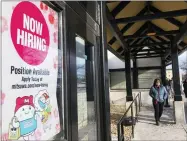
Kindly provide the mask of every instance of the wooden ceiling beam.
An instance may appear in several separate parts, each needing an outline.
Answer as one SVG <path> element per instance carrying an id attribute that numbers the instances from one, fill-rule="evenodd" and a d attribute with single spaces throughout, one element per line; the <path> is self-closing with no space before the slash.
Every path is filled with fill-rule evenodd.
<path id="1" fill-rule="evenodd" d="M 152 26 L 155 30 L 155 32 L 166 32 L 164 30 L 152 23 L 151 24 Z M 163 42 L 166 41 L 166 40 L 158 36 L 155 36 L 155 38 Z M 186 42 L 185 44 L 182 40 L 179 44 L 180 46 L 184 48 L 186 46 Z M 172 35 L 167 35 L 163 37 L 167 38 L 169 40 L 175 36 Z M 180 33 L 180 30 L 179 31 Z"/>
<path id="2" fill-rule="evenodd" d="M 173 39 L 174 40 L 174 44 L 177 44 L 177 47 L 180 43 L 180 41 L 181 43 L 183 39 L 187 34 L 187 20 L 182 27 L 180 29 L 180 33 L 176 35 Z M 166 58 L 171 54 L 171 50 L 170 50 L 166 53 L 165 58 Z"/>
<path id="3" fill-rule="evenodd" d="M 142 56 L 149 55 L 147 56 L 154 55 L 164 55 L 164 52 L 138 52 L 136 55 L 137 56 Z M 135 56 L 135 55 L 134 53 L 133 56 Z M 140 54 L 139 55 L 139 53 L 140 53 Z"/>
<path id="4" fill-rule="evenodd" d="M 183 25 L 184 24 L 174 18 L 166 18 L 164 19 L 176 26 L 179 27 Z M 150 6 L 150 11 L 154 13 L 156 13 L 163 12 L 158 9 L 152 6 Z"/>
<path id="5" fill-rule="evenodd" d="M 148 46 L 147 47 L 151 46 L 164 45 L 170 45 L 170 42 L 157 42 L 155 43 L 143 44 L 139 44 L 131 46 L 130 45 L 131 48 L 142 47 L 143 46 L 144 47 Z"/>
<path id="6" fill-rule="evenodd" d="M 150 58 L 163 57 L 162 55 L 157 55 L 155 56 L 148 56 L 138 57 L 137 55 L 136 59 L 139 59 Z"/>
<path id="7" fill-rule="evenodd" d="M 163 32 L 164 30 L 152 23 L 151 24 L 155 31 Z M 170 51 L 172 50 L 168 50 L 165 55 L 164 57 L 165 59 L 172 53 Z M 170 40 L 175 36 L 169 35 L 166 36 L 163 36 Z M 164 42 L 164 39 L 156 37 L 158 39 Z M 170 45 L 169 44 L 169 46 L 170 46 Z"/>
<path id="8" fill-rule="evenodd" d="M 124 49 L 120 46 L 116 51 L 120 54 L 123 50 Z"/>
<path id="9" fill-rule="evenodd" d="M 157 41 L 153 40 L 155 39 L 149 38 L 149 40 L 153 43 L 157 43 Z M 157 47 L 161 48 L 165 48 L 165 46 L 164 45 L 160 45 Z M 161 41 L 164 42 L 168 42 L 166 41 Z"/>
<path id="10" fill-rule="evenodd" d="M 148 55 L 146 56 L 157 55 L 164 55 L 164 53 L 159 52 L 161 53 L 143 53 L 135 55 L 137 56 L 143 56 Z"/>
<path id="11" fill-rule="evenodd" d="M 186 47 L 186 45 L 183 41 L 178 44 L 184 48 Z"/>
<path id="12" fill-rule="evenodd" d="M 132 51 L 130 52 L 134 52 L 133 55 L 137 54 L 137 53 L 143 49 L 145 47 L 139 47 L 135 48 L 132 48 Z M 147 39 L 143 39 L 145 40 L 141 41 L 141 45 L 142 44 L 146 43 Z"/>
<path id="13" fill-rule="evenodd" d="M 138 16 L 123 18 L 116 19 L 111 22 L 113 22 L 117 23 L 117 24 L 137 22 L 140 21 L 147 21 L 159 19 L 163 19 L 173 17 L 182 16 L 187 15 L 187 9 L 181 9 L 183 10 L 179 10 L 164 12 L 159 12 L 154 14 L 150 14 L 146 15 Z"/>
<path id="14" fill-rule="evenodd" d="M 162 49 L 154 48 L 156 49 L 144 49 L 138 52 L 142 52 L 155 51 L 162 51 L 160 50 Z M 163 49 L 162 50 L 164 51 L 168 50 L 170 48 L 165 48 Z M 137 51 L 131 51 L 133 53 Z"/>
<path id="15" fill-rule="evenodd" d="M 135 24 L 136 23 L 128 23 L 121 31 L 123 34 Z M 135 16 L 140 16 L 145 14 L 147 11 L 147 6 L 146 6 Z"/>
<path id="16" fill-rule="evenodd" d="M 106 1 L 106 3 L 111 3 L 116 2 L 118 1 Z"/>
<path id="17" fill-rule="evenodd" d="M 179 44 L 179 49 L 180 47 L 185 48 L 186 44 L 184 42 L 182 42 Z M 160 37 L 156 37 L 156 39 L 162 41 L 162 42 L 165 42 L 166 40 Z M 170 46 L 166 53 L 168 53 L 168 57 L 170 52 L 169 51 L 170 51 Z M 169 53 L 168 52 L 169 52 Z M 167 57 L 166 58 L 167 58 Z"/>
<path id="18" fill-rule="evenodd" d="M 165 47 L 161 45 L 157 45 L 153 46 L 149 46 L 149 48 L 158 49 L 160 50 L 158 52 L 157 50 L 154 52 L 159 53 L 161 50 L 162 54 L 164 51 L 162 50 L 166 48 Z M 148 37 L 149 43 L 157 43 L 157 42 L 153 40 L 153 39 L 149 37 L 149 39 Z"/>
<path id="19" fill-rule="evenodd" d="M 152 24 L 152 25 L 157 33 L 157 31 L 161 32 L 164 32 L 164 30 L 154 24 Z M 162 41 L 163 42 L 168 41 L 158 36 L 155 36 L 156 39 Z M 163 37 L 167 38 L 169 40 L 175 36 L 172 35 L 167 35 Z M 179 44 L 179 45 L 184 48 L 186 45 L 183 41 Z"/>
<path id="20" fill-rule="evenodd" d="M 111 14 L 107 6 L 106 8 L 106 12 L 107 22 L 109 27 L 113 34 L 119 42 L 120 44 L 123 48 L 123 49 L 127 51 L 128 50 L 128 46 L 125 42 L 123 36 L 118 27 L 115 23 L 110 23 L 112 22 L 110 21 L 115 19 Z"/>
<path id="21" fill-rule="evenodd" d="M 124 50 L 119 54 L 124 57 L 125 51 Z"/>
<path id="22" fill-rule="evenodd" d="M 135 24 L 133 23 L 129 23 L 123 27 L 121 31 L 122 35 L 123 34 Z M 136 16 L 144 15 L 147 10 L 147 7 L 144 7 Z M 108 43 L 111 45 L 116 41 L 116 39 L 114 36 Z"/>
<path id="23" fill-rule="evenodd" d="M 174 40 L 174 44 L 175 44 L 179 45 L 180 43 L 180 41 L 181 43 L 185 35 L 186 37 L 187 34 L 187 20 L 182 27 L 180 29 L 180 33 L 175 36 L 176 37 L 170 38 Z M 166 58 L 171 54 L 171 50 L 170 50 L 165 54 L 165 58 Z"/>
<path id="24" fill-rule="evenodd" d="M 140 26 L 140 29 L 136 31 L 137 32 L 133 34 L 137 35 L 139 34 L 143 34 L 148 30 L 146 29 L 147 25 L 146 22 L 141 28 Z M 143 38 L 130 43 L 132 45 L 133 44 L 137 44 L 138 42 L 142 43 L 143 39 Z M 120 51 L 122 47 L 120 47 L 119 49 Z M 128 41 L 127 44 L 129 44 Z M 132 40 L 131 39 L 131 41 L 132 41 Z M 117 51 L 118 51 L 118 50 L 117 49 Z"/>
<path id="25" fill-rule="evenodd" d="M 175 34 L 174 35 L 179 33 L 181 31 L 177 30 L 172 30 L 170 31 L 166 31 L 154 33 L 149 35 L 150 34 L 136 35 L 132 35 L 124 36 L 125 39 L 130 39 L 143 38 L 153 36 L 160 36 L 171 35 Z"/>
<path id="26" fill-rule="evenodd" d="M 131 1 L 123 1 L 119 3 L 114 9 L 111 13 L 112 13 L 113 17 L 116 17 L 119 12 L 121 12 L 121 10 L 125 8 L 130 2 Z M 109 42 L 110 46 L 111 45 L 116 41 L 116 39 L 114 36 Z M 120 48 L 121 48 L 121 47 L 120 46 Z"/>
<path id="27" fill-rule="evenodd" d="M 177 45 L 185 38 L 183 37 L 187 35 L 187 21 L 182 25 L 184 26 L 180 27 L 180 33 L 178 33 L 174 39 L 174 43 L 178 44 Z"/>
<path id="28" fill-rule="evenodd" d="M 168 58 L 169 55 L 171 55 L 171 50 L 167 50 L 169 51 L 167 53 L 166 51 L 165 58 Z"/>
<path id="29" fill-rule="evenodd" d="M 150 50 L 155 51 L 155 53 L 161 53 L 159 52 L 165 53 L 165 50 L 169 48 L 165 48 L 165 47 L 161 45 L 157 45 L 157 42 L 150 38 L 146 38 L 150 41 L 152 42 L 148 42 L 148 44 L 153 43 L 154 43 L 155 46 L 148 46 L 149 49 L 148 50 L 152 51 Z M 134 52 L 136 53 L 133 54 L 137 54 L 139 52 L 144 51 L 146 50 L 141 50 L 146 46 L 137 47 L 140 48 Z M 165 43 L 165 42 L 164 41 L 164 43 Z"/>
<path id="30" fill-rule="evenodd" d="M 113 17 L 116 17 L 117 16 L 120 11 L 121 13 L 121 9 L 122 10 L 131 2 L 129 1 L 122 1 L 112 10 L 111 15 L 112 13 Z"/>
<path id="31" fill-rule="evenodd" d="M 148 29 L 147 26 L 148 28 L 148 23 L 147 22 L 143 24 L 145 25 L 143 25 L 132 35 L 136 36 L 141 35 L 146 33 Z M 140 41 L 140 39 L 134 39 L 136 40 L 130 39 L 128 41 L 129 45 L 135 44 L 135 42 L 139 43 L 137 42 Z M 125 38 L 124 37 L 124 39 L 125 39 Z"/>
<path id="32" fill-rule="evenodd" d="M 145 38 L 138 38 L 140 39 L 136 39 L 131 42 L 128 41 L 127 44 L 128 42 L 131 46 L 136 45 L 141 43 L 145 40 L 147 39 Z"/>
<path id="33" fill-rule="evenodd" d="M 124 57 L 123 59 L 122 56 L 115 51 L 109 44 L 107 47 L 108 50 L 121 60 L 124 61 Z"/>
<path id="34" fill-rule="evenodd" d="M 151 22 L 150 23 L 155 32 L 165 32 L 165 30 L 164 30 Z M 174 37 L 171 35 L 165 35 L 166 38 L 170 40 L 170 38 Z"/>
<path id="35" fill-rule="evenodd" d="M 133 56 L 137 54 L 142 51 L 144 47 L 140 47 L 136 50 L 132 51 Z"/>
<path id="36" fill-rule="evenodd" d="M 121 30 L 121 32 L 123 35 L 125 32 L 126 31 L 134 24 L 132 23 L 128 24 Z M 115 39 L 117 38 L 113 37 L 112 38 L 108 43 L 111 45 L 117 40 Z"/>
<path id="37" fill-rule="evenodd" d="M 135 53 L 136 53 L 142 50 L 142 47 L 137 47 L 139 48 L 132 48 L 132 52 L 133 51 L 137 50 L 136 51 Z M 162 47 L 163 50 L 165 47 L 161 45 L 158 47 Z M 152 26 L 152 23 L 148 22 L 145 23 L 149 24 L 148 23 Z M 156 41 L 151 40 L 151 38 L 149 38 L 151 41 L 155 43 Z M 156 47 L 154 46 L 153 46 L 154 48 Z M 140 40 L 139 38 L 138 40 Z M 165 42 L 166 42 L 166 41 L 165 40 Z"/>
<path id="38" fill-rule="evenodd" d="M 158 36 L 154 38 L 156 38 L 156 39 L 162 42 L 168 41 L 166 40 L 161 37 Z"/>
<path id="39" fill-rule="evenodd" d="M 122 49 L 123 50 L 122 46 L 121 48 L 120 46 L 117 50 L 118 54 L 119 52 L 121 56 L 123 53 Z M 139 39 L 141 40 L 137 40 L 138 41 L 134 44 L 136 44 L 140 41 L 140 43 L 143 43 L 144 42 L 145 38 L 143 41 L 143 38 Z M 133 48 L 136 49 L 138 48 Z"/>

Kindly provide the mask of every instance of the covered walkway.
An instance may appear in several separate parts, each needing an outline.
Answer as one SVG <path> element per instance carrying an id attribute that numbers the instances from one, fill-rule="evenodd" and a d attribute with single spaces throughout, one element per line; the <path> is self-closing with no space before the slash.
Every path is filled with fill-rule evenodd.
<path id="1" fill-rule="evenodd" d="M 133 138 L 132 130 L 132 126 L 123 126 L 124 130 L 124 140 L 130 140 L 134 141 L 139 140 L 170 140 L 181 141 L 187 140 L 187 124 L 184 122 L 177 122 L 176 116 L 177 117 L 182 116 L 182 112 L 179 116 L 178 112 L 176 110 L 179 110 L 183 109 L 183 107 L 178 108 L 178 109 L 175 107 L 175 103 L 173 98 L 169 98 L 169 103 L 171 107 L 164 107 L 163 113 L 160 122 L 159 126 L 156 126 L 156 124 L 154 116 L 154 111 L 151 98 L 149 95 L 149 90 L 146 90 L 140 89 L 138 90 L 133 90 L 133 94 L 138 93 L 138 91 L 141 91 L 141 97 L 142 105 L 140 109 L 140 111 L 137 116 L 137 121 L 134 127 L 134 136 Z M 112 133 L 112 141 L 119 141 L 117 135 L 118 137 L 118 133 L 114 133 Z M 184 104 L 187 102 L 187 100 L 185 100 L 184 95 L 182 95 Z M 130 102 L 126 102 L 126 111 L 127 110 L 129 106 L 127 103 L 132 103 Z M 131 114 L 131 109 L 130 109 L 127 115 L 128 118 Z M 136 110 L 135 105 L 133 107 L 134 115 Z M 117 126 L 116 128 L 112 127 L 113 132 L 114 132 L 115 129 L 116 131 L 117 132 Z M 123 99 L 119 101 L 122 103 L 124 101 Z M 121 117 L 118 117 L 117 121 L 119 121 Z M 184 110 L 186 107 L 184 105 Z M 184 115 L 185 117 L 186 119 L 186 115 Z M 183 113 L 186 114 L 186 112 Z"/>
<path id="2" fill-rule="evenodd" d="M 177 124 L 175 124 L 174 108 L 172 102 L 174 101 L 171 101 L 171 107 L 169 108 L 164 108 L 163 114 L 160 121 L 160 125 L 159 126 L 155 126 L 154 111 L 151 101 L 150 99 L 150 102 L 147 104 L 143 104 L 140 112 L 138 116 L 138 121 L 135 127 L 135 135 L 133 139 L 134 140 L 166 140 L 187 140 L 187 134 L 185 130 L 185 125 Z"/>
<path id="3" fill-rule="evenodd" d="M 0 20 L 3 24 L 2 35 L 2 48 L 0 48 L 1 59 L 0 63 L 1 71 L 0 86 L 2 101 L 0 97 L 2 110 L 0 110 L 0 127 L 2 130 L 0 137 L 3 141 L 14 140 L 30 140 L 81 141 L 111 141 L 111 135 L 113 141 L 126 141 L 123 136 L 127 136 L 133 140 L 187 140 L 186 135 L 185 128 L 187 113 L 187 103 L 182 96 L 180 86 L 180 68 L 178 58 L 187 48 L 187 2 L 183 1 L 170 2 L 154 1 L 44 1 L 22 1 L 8 2 L 3 0 L 2 5 L 2 14 Z M 174 93 L 173 106 L 170 102 L 171 107 L 164 110 L 160 126 L 155 126 L 153 109 L 150 96 L 149 97 L 148 92 L 155 78 L 160 78 L 165 86 L 168 81 L 166 81 L 166 67 L 172 64 L 173 95 Z M 108 62 L 107 51 L 109 51 L 123 64 L 119 67 L 113 68 L 109 68 Z M 23 22 L 23 24 L 17 23 L 17 17 L 20 17 L 19 22 Z M 120 65 L 113 59 L 114 66 Z M 41 42 L 36 44 L 35 39 Z M 40 26 L 40 34 L 37 32 Z M 111 126 L 115 128 L 111 132 Z M 31 110 L 29 115 L 27 110 Z M 134 135 L 132 139 L 130 135 Z"/>
<path id="4" fill-rule="evenodd" d="M 111 101 L 119 101 L 120 99 L 124 100 L 126 110 L 117 123 L 117 139 L 113 135 L 113 140 L 124 141 L 124 136 L 128 131 L 124 129 L 124 126 L 128 120 L 132 122 L 134 118 L 138 117 L 139 122 L 137 122 L 135 126 L 132 126 L 132 132 L 134 128 L 134 138 L 131 140 L 186 140 L 187 138 L 185 112 L 185 99 L 182 95 L 180 84 L 181 84 L 180 75 L 180 69 L 178 57 L 181 54 L 186 51 L 187 45 L 187 3 L 183 1 L 184 2 L 175 1 L 177 2 L 145 1 L 107 1 L 105 9 L 106 14 L 107 44 L 108 50 L 121 60 L 123 65 L 116 67 L 117 62 L 113 61 L 113 68 L 109 68 L 110 76 L 110 87 Z M 159 126 L 155 126 L 154 111 L 151 98 L 150 98 L 148 93 L 144 93 L 142 97 L 143 97 L 142 105 L 140 113 L 134 115 L 132 110 L 135 106 L 134 114 L 137 111 L 136 96 L 134 96 L 133 89 L 144 89 L 149 90 L 152 85 L 155 78 L 160 78 L 165 86 L 167 85 L 166 74 L 166 68 L 168 65 L 172 65 L 172 78 L 173 82 L 174 98 L 170 100 L 171 107 L 164 108 L 164 112 Z M 124 94 L 120 93 L 124 90 Z"/>

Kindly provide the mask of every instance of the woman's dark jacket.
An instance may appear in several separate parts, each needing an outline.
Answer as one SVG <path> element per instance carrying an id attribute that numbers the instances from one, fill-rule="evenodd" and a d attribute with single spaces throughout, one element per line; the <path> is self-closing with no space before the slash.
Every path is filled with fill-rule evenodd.
<path id="1" fill-rule="evenodd" d="M 184 92 L 187 93 L 187 82 L 183 82 L 183 84 Z"/>

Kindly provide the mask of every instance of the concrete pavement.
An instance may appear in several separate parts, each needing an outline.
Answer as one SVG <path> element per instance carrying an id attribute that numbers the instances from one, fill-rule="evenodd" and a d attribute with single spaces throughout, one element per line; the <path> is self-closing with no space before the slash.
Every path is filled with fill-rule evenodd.
<path id="1" fill-rule="evenodd" d="M 187 134 L 184 129 L 187 126 L 183 125 L 174 124 L 174 117 L 173 106 L 170 101 L 170 103 L 172 107 L 168 108 L 164 108 L 164 110 L 163 114 L 161 118 L 160 126 L 156 126 L 155 124 L 154 115 L 154 111 L 153 107 L 151 103 L 147 104 L 141 108 L 141 112 L 139 114 L 139 122 L 136 124 L 135 129 L 135 136 L 133 140 L 165 140 L 163 141 L 170 140 L 180 140 L 180 141 L 184 140 L 186 141 L 187 139 Z"/>

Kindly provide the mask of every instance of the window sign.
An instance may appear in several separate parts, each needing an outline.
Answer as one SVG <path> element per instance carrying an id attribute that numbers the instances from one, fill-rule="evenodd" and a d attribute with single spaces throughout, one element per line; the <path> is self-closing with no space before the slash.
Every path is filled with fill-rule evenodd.
<path id="1" fill-rule="evenodd" d="M 14 2 L 2 2 L 2 15 L 1 19 L 2 25 L 1 31 L 2 35 L 2 87 L 1 96 L 3 99 L 1 100 L 2 112 L 2 120 L 1 124 L 2 128 L 1 139 L 4 140 L 48 140 L 60 132 L 60 123 L 58 107 L 56 95 L 57 91 L 58 63 L 58 13 L 53 10 L 43 3 L 41 2 L 32 2 L 26 1 Z"/>

